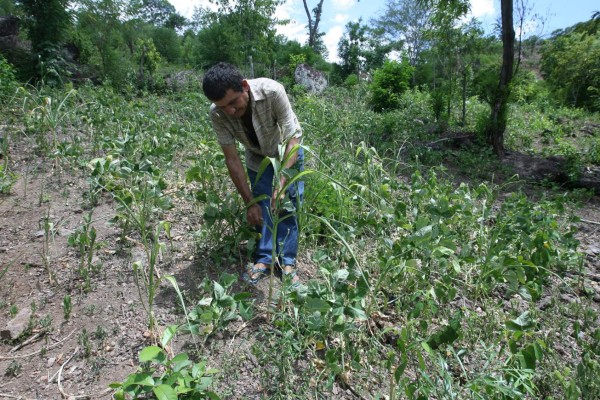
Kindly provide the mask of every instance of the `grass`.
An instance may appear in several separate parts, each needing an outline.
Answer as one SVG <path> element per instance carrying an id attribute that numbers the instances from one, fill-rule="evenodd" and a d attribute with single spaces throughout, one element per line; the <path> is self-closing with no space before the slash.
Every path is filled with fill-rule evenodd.
<path id="1" fill-rule="evenodd" d="M 564 305 L 560 296 L 581 293 L 581 283 L 566 276 L 581 274 L 584 263 L 575 235 L 574 203 L 568 195 L 550 192 L 532 199 L 509 185 L 477 180 L 481 175 L 474 174 L 471 183 L 456 183 L 441 164 L 447 154 L 421 149 L 419 144 L 434 138 L 424 122 L 432 120 L 426 93 L 409 93 L 402 99 L 405 110 L 381 115 L 366 110 L 364 88 L 353 91 L 333 89 L 320 98 L 308 95 L 294 99 L 294 107 L 304 127 L 308 169 L 305 205 L 298 211 L 304 262 L 316 265 L 316 277 L 301 291 L 289 294 L 287 302 L 251 332 L 259 338 L 250 350 L 260 367 L 259 379 L 269 398 L 314 398 L 332 396 L 335 387 L 343 387 L 367 397 L 464 399 L 497 398 L 575 398 L 598 392 L 598 323 L 591 298 L 583 293 L 580 303 Z M 160 269 L 173 222 L 165 222 L 176 205 L 184 204 L 198 215 L 184 240 L 196 243 L 199 256 L 245 264 L 253 238 L 243 222 L 244 208 L 228 181 L 223 159 L 208 121 L 206 100 L 197 92 L 180 92 L 167 95 L 124 98 L 105 88 L 83 87 L 76 92 L 28 92 L 21 117 L 40 131 L 29 128 L 22 134 L 40 135 L 39 143 L 46 143 L 46 157 L 59 157 L 89 183 L 87 206 L 92 207 L 103 200 L 102 193 L 110 193 L 119 205 L 113 220 L 122 230 L 122 237 L 142 243 L 147 258 L 134 262 L 140 275 L 140 292 L 148 312 L 150 329 L 156 326 L 152 303 L 161 287 Z M 225 282 L 205 282 L 203 297 L 179 296 L 184 314 L 179 325 L 200 336 L 205 331 L 204 348 L 194 347 L 195 357 L 203 358 L 216 331 L 224 331 L 240 315 L 253 316 L 245 294 L 232 292 L 234 277 L 224 276 Z M 507 145 L 532 147 L 548 129 L 553 132 L 579 124 L 580 119 L 597 117 L 561 111 L 568 123 L 551 120 L 552 111 L 522 108 L 535 118 L 513 118 Z M 93 250 L 90 215 L 79 233 L 80 268 L 90 268 Z M 458 151 L 454 155 L 467 171 L 494 164 L 490 154 Z M 52 119 L 30 119 L 49 106 L 47 98 L 63 99 L 59 106 L 51 109 Z M 171 365 L 160 349 L 142 358 L 168 369 Z M 87 333 L 80 335 L 80 343 L 88 355 L 92 344 Z M 474 106 L 467 124 L 474 128 L 480 108 Z M 215 375 L 215 392 L 228 393 L 232 388 L 218 388 L 219 382 L 230 382 Z M 584 164 L 597 161 L 587 156 L 579 160 Z M 572 349 L 568 357 L 560 354 L 564 347 Z M 65 302 L 65 319 L 71 310 Z"/>

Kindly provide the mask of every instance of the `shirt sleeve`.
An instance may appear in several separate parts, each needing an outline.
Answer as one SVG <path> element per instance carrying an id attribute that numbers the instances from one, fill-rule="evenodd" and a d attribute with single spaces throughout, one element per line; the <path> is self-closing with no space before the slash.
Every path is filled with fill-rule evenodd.
<path id="1" fill-rule="evenodd" d="M 231 131 L 231 127 L 226 117 L 222 116 L 213 104 L 210 110 L 210 117 L 214 132 L 215 131 L 219 145 L 230 145 L 235 144 L 235 137 Z"/>
<path id="2" fill-rule="evenodd" d="M 278 85 L 278 89 L 275 93 L 275 97 L 272 104 L 273 109 L 282 133 L 282 137 L 286 141 L 292 138 L 302 138 L 302 130 L 296 115 L 293 111 L 285 90 L 282 85 Z"/>

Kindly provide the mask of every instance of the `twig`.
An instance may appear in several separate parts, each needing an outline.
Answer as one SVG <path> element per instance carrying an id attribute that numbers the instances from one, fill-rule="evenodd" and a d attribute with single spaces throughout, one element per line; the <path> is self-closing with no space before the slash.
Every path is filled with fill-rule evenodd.
<path id="1" fill-rule="evenodd" d="M 31 400 L 24 397 L 19 396 L 15 396 L 7 394 L 4 394 L 0 393 L 0 397 L 16 399 L 21 400 Z"/>
<path id="2" fill-rule="evenodd" d="M 243 323 L 241 327 L 233 334 L 230 344 L 230 346 L 232 346 L 237 335 L 249 325 L 250 323 L 251 322 L 259 317 L 264 315 L 266 313 L 259 313 L 247 321 Z"/>
<path id="3" fill-rule="evenodd" d="M 584 219 L 580 219 L 580 221 L 586 223 L 591 224 L 600 225 L 600 222 L 589 220 Z"/>
<path id="4" fill-rule="evenodd" d="M 57 342 L 49 346 L 43 348 L 35 352 L 22 355 L 13 356 L 7 357 L 0 356 L 0 360 L 9 360 L 25 358 L 41 353 L 42 351 L 51 349 L 58 346 L 59 345 L 68 339 L 74 334 L 76 330 L 73 330 L 69 335 L 60 341 Z"/>
<path id="5" fill-rule="evenodd" d="M 80 348 L 78 345 L 75 350 L 71 356 L 62 364 L 58 372 L 58 375 L 57 382 L 59 390 L 63 397 L 70 400 L 70 399 L 85 398 L 89 398 L 89 396 L 85 395 L 76 396 L 67 394 L 63 389 L 61 382 L 62 371 L 64 368 L 73 357 L 79 352 Z"/>
<path id="6" fill-rule="evenodd" d="M 47 331 L 43 330 L 42 331 L 31 337 L 22 343 L 17 345 L 10 350 L 9 353 L 12 353 L 32 343 L 42 337 L 46 332 Z"/>

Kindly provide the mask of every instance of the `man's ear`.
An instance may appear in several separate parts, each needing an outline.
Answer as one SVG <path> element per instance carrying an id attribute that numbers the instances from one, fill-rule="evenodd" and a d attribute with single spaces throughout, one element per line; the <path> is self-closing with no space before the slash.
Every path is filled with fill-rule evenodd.
<path id="1" fill-rule="evenodd" d="M 247 80 L 245 79 L 243 79 L 242 82 L 242 87 L 244 91 L 250 90 L 249 89 L 250 87 Z"/>

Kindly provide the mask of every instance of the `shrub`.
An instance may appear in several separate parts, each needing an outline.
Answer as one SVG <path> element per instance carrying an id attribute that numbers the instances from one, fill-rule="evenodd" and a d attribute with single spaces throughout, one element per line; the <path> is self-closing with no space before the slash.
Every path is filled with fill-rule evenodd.
<path id="1" fill-rule="evenodd" d="M 0 54 L 0 102 L 3 102 L 5 98 L 13 94 L 18 86 L 15 75 L 14 69 L 11 64 L 8 63 L 4 57 Z"/>
<path id="2" fill-rule="evenodd" d="M 371 96 L 370 101 L 371 105 L 375 111 L 382 112 L 399 108 L 400 104 L 400 95 L 406 91 L 409 87 L 409 81 L 412 75 L 414 68 L 407 63 L 409 62 L 405 60 L 400 63 L 396 61 L 386 61 L 381 69 L 376 70 L 373 76 L 373 81 L 370 87 Z"/>

